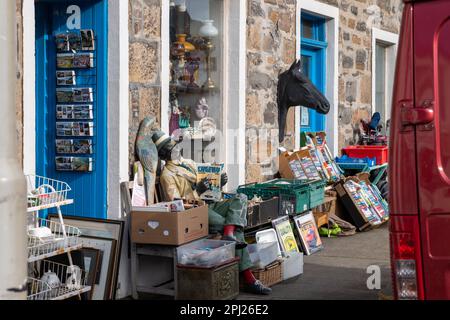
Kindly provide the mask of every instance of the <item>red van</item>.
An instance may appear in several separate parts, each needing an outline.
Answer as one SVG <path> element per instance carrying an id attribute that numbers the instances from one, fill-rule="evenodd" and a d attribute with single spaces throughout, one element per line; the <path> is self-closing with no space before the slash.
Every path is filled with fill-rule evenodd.
<path id="1" fill-rule="evenodd" d="M 404 0 L 405 4 L 398 56 L 391 121 L 390 156 L 389 162 L 390 166 L 390 208 L 392 216 L 390 227 L 390 238 L 392 271 L 395 299 L 450 299 L 450 39 L 450 0 L 421 1 L 417 0 Z"/>

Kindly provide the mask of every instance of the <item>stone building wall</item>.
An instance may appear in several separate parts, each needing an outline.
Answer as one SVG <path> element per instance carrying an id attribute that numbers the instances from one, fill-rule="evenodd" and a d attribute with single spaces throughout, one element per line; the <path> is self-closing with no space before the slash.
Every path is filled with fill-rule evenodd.
<path id="1" fill-rule="evenodd" d="M 323 0 L 321 1 L 340 7 L 339 56 L 339 148 L 356 143 L 358 138 L 358 131 L 360 120 L 370 118 L 372 113 L 372 27 L 399 34 L 403 5 L 401 0 Z"/>
<path id="2" fill-rule="evenodd" d="M 274 144 L 269 142 L 257 143 L 257 135 L 253 132 L 265 132 L 265 129 L 278 129 L 276 90 L 278 75 L 289 67 L 296 57 L 296 0 L 248 0 L 247 77 L 247 121 L 246 128 L 248 137 L 246 146 L 247 150 L 246 177 L 247 182 L 265 180 L 273 177 L 270 173 L 276 166 L 270 159 L 270 149 Z M 339 149 L 346 145 L 353 144 L 357 141 L 360 119 L 369 119 L 372 113 L 372 28 L 375 27 L 395 33 L 399 33 L 402 11 L 402 0 L 318 0 L 340 8 L 339 49 L 339 110 L 338 115 Z M 283 144 L 286 148 L 293 148 L 294 115 L 293 108 L 288 115 L 287 138 Z"/>
<path id="3" fill-rule="evenodd" d="M 277 152 L 276 147 L 278 143 L 278 121 L 277 88 L 278 75 L 289 67 L 296 58 L 296 0 L 248 0 L 247 37 L 247 76 L 246 129 L 247 133 L 246 150 L 247 148 L 246 181 L 259 181 L 272 177 L 276 166 L 272 161 L 272 154 Z M 286 136 L 284 146 L 290 148 L 294 147 L 294 108 L 290 109 L 288 116 Z"/>
<path id="4" fill-rule="evenodd" d="M 135 140 L 140 122 L 148 115 L 154 115 L 160 122 L 161 104 L 160 63 L 161 41 L 161 1 L 167 0 L 129 0 L 129 104 L 130 108 L 129 139 L 129 152 L 130 168 L 134 161 L 135 149 L 134 151 Z"/>

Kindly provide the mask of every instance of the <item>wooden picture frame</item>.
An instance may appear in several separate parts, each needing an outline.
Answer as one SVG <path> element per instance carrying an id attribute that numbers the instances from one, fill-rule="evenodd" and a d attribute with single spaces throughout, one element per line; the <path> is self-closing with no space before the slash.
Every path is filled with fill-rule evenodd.
<path id="1" fill-rule="evenodd" d="M 114 300 L 116 295 L 117 289 L 120 260 L 125 222 L 118 220 L 109 220 L 70 216 L 64 216 L 64 222 L 68 225 L 79 228 L 81 232 L 80 241 L 84 246 L 101 250 L 99 262 L 102 273 L 107 271 L 106 280 L 94 287 L 93 299 L 108 300 Z M 48 214 L 48 220 L 53 221 L 59 221 L 58 215 L 54 214 Z M 105 275 L 103 274 L 102 280 L 105 280 Z M 102 291 L 101 295 L 98 290 Z M 103 294 L 103 286 L 105 290 Z"/>
<path id="2" fill-rule="evenodd" d="M 312 211 L 308 213 L 294 217 L 295 224 L 298 234 L 301 245 L 305 255 L 310 255 L 319 251 L 323 249 L 323 245 L 318 230 Z"/>
<path id="3" fill-rule="evenodd" d="M 93 248 L 86 247 L 79 250 L 82 255 L 83 264 L 84 265 L 80 266 L 83 270 L 87 272 L 87 285 L 91 286 L 91 291 L 86 294 L 87 300 L 92 300 L 93 295 L 94 291 L 93 289 L 96 283 L 97 277 L 100 276 L 99 272 L 100 260 L 99 262 L 101 250 Z"/>
<path id="4" fill-rule="evenodd" d="M 284 216 L 277 219 L 272 220 L 272 224 L 277 234 L 281 248 L 284 253 L 295 252 L 300 252 L 292 229 L 289 216 Z"/>

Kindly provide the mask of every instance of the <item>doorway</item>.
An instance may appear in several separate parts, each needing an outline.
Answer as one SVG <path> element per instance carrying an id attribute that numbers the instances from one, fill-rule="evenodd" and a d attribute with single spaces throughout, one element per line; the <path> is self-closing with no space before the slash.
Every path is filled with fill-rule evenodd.
<path id="1" fill-rule="evenodd" d="M 326 23 L 325 19 L 306 13 L 301 13 L 301 22 L 302 26 L 301 41 L 301 56 L 303 72 L 320 91 L 325 95 L 326 81 L 326 50 L 328 46 L 326 39 L 325 25 Z M 325 116 L 317 113 L 316 111 L 305 107 L 301 107 L 300 124 L 301 132 L 310 132 L 325 131 Z"/>
<path id="2" fill-rule="evenodd" d="M 74 204 L 62 208 L 64 215 L 78 216 L 103 219 L 107 217 L 107 55 L 108 40 L 107 23 L 108 9 L 106 0 L 88 1 L 35 1 L 36 90 L 36 174 L 67 182 L 71 188 L 68 198 L 74 199 Z"/>

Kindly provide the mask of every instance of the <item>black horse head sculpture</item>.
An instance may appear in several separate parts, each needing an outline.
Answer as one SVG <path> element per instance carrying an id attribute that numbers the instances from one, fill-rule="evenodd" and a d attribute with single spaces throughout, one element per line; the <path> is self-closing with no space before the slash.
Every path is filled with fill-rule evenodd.
<path id="1" fill-rule="evenodd" d="M 279 131 L 280 129 L 279 136 L 280 142 L 284 141 L 287 114 L 290 107 L 297 106 L 302 106 L 316 110 L 319 114 L 327 114 L 330 109 L 330 105 L 328 101 L 325 97 L 303 73 L 300 60 L 294 62 L 290 68 L 290 69 L 280 74 L 278 84 Z"/>

